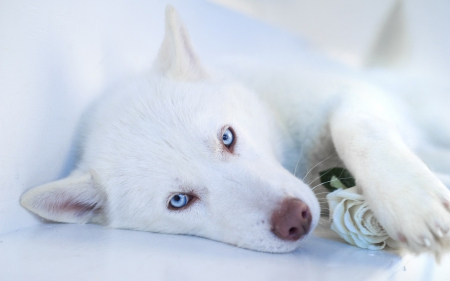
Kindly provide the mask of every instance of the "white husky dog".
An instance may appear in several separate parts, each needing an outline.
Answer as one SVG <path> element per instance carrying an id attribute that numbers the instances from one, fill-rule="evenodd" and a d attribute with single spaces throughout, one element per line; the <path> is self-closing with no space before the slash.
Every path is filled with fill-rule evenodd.
<path id="1" fill-rule="evenodd" d="M 296 163 L 303 172 L 315 166 L 308 175 L 308 181 L 317 177 L 317 171 L 338 164 L 350 170 L 373 212 L 389 235 L 414 252 L 429 251 L 439 253 L 447 244 L 446 234 L 450 229 L 450 193 L 439 178 L 416 156 L 414 145 L 418 132 L 376 88 L 338 78 L 288 71 L 278 74 L 260 70 L 258 78 L 244 69 L 240 82 L 206 70 L 193 49 L 186 31 L 174 9 L 166 8 L 166 33 L 153 69 L 143 77 L 128 82 L 107 93 L 87 114 L 82 132 L 80 157 L 76 169 L 66 178 L 33 188 L 22 196 L 21 205 L 47 220 L 74 223 L 96 223 L 115 227 L 165 233 L 196 235 L 254 250 L 270 252 L 288 252 L 296 249 L 317 225 L 320 215 L 319 203 L 310 187 L 292 174 Z M 302 157 L 297 164 L 300 152 Z"/>

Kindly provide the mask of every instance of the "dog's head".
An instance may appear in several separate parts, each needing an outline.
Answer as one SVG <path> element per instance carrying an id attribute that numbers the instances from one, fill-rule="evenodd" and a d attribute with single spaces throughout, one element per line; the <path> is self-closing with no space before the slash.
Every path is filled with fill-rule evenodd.
<path id="1" fill-rule="evenodd" d="M 211 77 L 203 67 L 192 47 L 187 33 L 173 8 L 166 9 L 166 34 L 151 76 L 131 82 L 111 92 L 101 100 L 87 119 L 82 147 L 82 154 L 77 169 L 67 178 L 31 189 L 22 196 L 21 202 L 23 206 L 43 217 L 53 221 L 78 223 L 93 222 L 117 227 L 167 233 L 196 235 L 259 251 L 278 252 L 291 251 L 298 247 L 301 240 L 316 226 L 319 216 L 319 204 L 308 186 L 284 169 L 281 164 L 283 152 L 282 137 L 271 113 L 255 94 L 236 83 L 224 78 Z"/>

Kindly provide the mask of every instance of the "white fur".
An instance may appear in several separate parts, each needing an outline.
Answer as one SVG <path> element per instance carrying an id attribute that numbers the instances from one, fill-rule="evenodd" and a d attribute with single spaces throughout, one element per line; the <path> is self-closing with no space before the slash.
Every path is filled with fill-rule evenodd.
<path id="1" fill-rule="evenodd" d="M 271 215 L 285 197 L 297 197 L 308 205 L 312 214 L 312 228 L 316 227 L 320 214 L 319 203 L 308 185 L 293 174 L 305 176 L 307 184 L 316 182 L 318 171 L 336 165 L 345 166 L 353 173 L 369 204 L 385 229 L 395 240 L 401 240 L 410 250 L 440 252 L 447 240 L 441 237 L 450 227 L 449 209 L 450 193 L 433 173 L 415 156 L 414 149 L 421 139 L 420 134 L 402 111 L 379 90 L 371 86 L 339 77 L 287 69 L 280 71 L 242 64 L 228 69 L 233 79 L 206 71 L 193 49 L 186 31 L 173 8 L 167 7 L 166 35 L 152 71 L 143 77 L 128 81 L 105 94 L 86 115 L 81 144 L 81 155 L 76 169 L 68 178 L 34 188 L 23 195 L 21 203 L 28 209 L 49 220 L 67 222 L 93 222 L 116 227 L 168 233 L 196 235 L 259 251 L 278 252 L 292 251 L 302 243 L 279 240 L 271 231 Z M 193 193 L 199 198 L 187 209 L 176 211 L 167 209 L 169 197 L 176 193 Z M 219 140 L 221 129 L 227 125 L 233 126 L 237 140 L 234 154 L 226 152 Z"/>

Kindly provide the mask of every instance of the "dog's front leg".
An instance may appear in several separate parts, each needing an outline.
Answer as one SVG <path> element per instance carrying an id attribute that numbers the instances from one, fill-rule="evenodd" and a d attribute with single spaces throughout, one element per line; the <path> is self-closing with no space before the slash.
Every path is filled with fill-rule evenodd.
<path id="1" fill-rule="evenodd" d="M 361 189 L 369 205 L 381 224 L 390 236 L 415 252 L 431 251 L 437 254 L 441 253 L 449 243 L 447 234 L 450 229 L 450 192 L 443 184 L 413 152 L 404 142 L 397 128 L 382 116 L 341 107 L 332 114 L 330 121 L 330 128 L 332 139 L 338 154 L 355 178 L 357 186 Z"/>

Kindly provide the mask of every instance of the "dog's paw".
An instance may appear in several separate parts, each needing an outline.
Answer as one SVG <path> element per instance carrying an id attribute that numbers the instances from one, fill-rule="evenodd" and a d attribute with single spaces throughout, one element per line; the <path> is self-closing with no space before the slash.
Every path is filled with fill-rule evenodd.
<path id="1" fill-rule="evenodd" d="M 450 191 L 432 175 L 419 181 L 413 181 L 400 187 L 393 187 L 391 196 L 381 204 L 376 204 L 378 210 L 374 210 L 381 224 L 390 236 L 397 241 L 403 246 L 414 253 L 431 252 L 439 256 L 445 251 L 450 248 Z"/>

